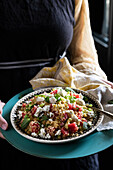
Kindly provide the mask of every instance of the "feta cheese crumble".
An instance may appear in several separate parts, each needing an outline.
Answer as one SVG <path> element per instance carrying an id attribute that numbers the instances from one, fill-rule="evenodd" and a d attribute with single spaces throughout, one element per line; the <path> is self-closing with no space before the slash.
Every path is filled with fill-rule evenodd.
<path id="1" fill-rule="evenodd" d="M 57 100 L 55 97 L 50 97 L 49 100 L 51 104 L 55 104 Z"/>
<path id="2" fill-rule="evenodd" d="M 62 135 L 61 134 L 61 130 L 58 130 L 55 135 L 56 136 Z"/>
<path id="3" fill-rule="evenodd" d="M 39 115 L 39 113 L 41 113 L 43 109 L 40 107 L 38 107 L 34 115 L 36 117 L 40 116 Z"/>
<path id="4" fill-rule="evenodd" d="M 31 136 L 36 137 L 38 137 L 37 133 L 33 132 L 32 131 Z"/>
<path id="5" fill-rule="evenodd" d="M 18 111 L 18 118 L 20 119 L 22 116 L 23 111 Z"/>
<path id="6" fill-rule="evenodd" d="M 36 101 L 39 102 L 41 102 L 45 100 L 45 98 L 43 97 L 37 97 Z"/>
<path id="7" fill-rule="evenodd" d="M 41 138 L 45 138 L 46 132 L 45 133 L 45 128 L 41 128 L 40 131 L 39 135 Z"/>
<path id="8" fill-rule="evenodd" d="M 44 111 L 49 112 L 50 108 L 50 105 L 46 105 L 42 108 L 42 111 L 46 112 Z"/>
<path id="9" fill-rule="evenodd" d="M 57 93 L 64 97 L 67 95 L 67 92 L 63 89 L 59 87 L 60 88 L 56 88 L 58 89 Z"/>

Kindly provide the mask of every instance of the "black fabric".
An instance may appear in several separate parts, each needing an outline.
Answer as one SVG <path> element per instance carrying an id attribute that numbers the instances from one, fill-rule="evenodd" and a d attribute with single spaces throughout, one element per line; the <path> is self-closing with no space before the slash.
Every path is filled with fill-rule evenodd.
<path id="1" fill-rule="evenodd" d="M 58 58 L 68 47 L 72 39 L 73 33 L 73 28 L 75 24 L 74 17 L 75 4 L 74 0 L 15 0 L 0 0 L 0 77 L 1 81 L 0 86 L 0 99 L 6 103 L 12 96 L 21 91 L 29 87 L 30 87 L 29 80 L 36 75 L 37 72 L 42 68 L 41 66 L 35 67 L 31 67 L 7 69 L 8 68 L 7 62 L 11 62 L 28 60 L 39 59 L 39 63 L 42 58 L 45 59 L 51 58 L 55 59 L 50 63 L 44 65 L 47 66 L 51 66 L 55 63 Z M 10 169 L 21 168 L 30 168 L 34 169 L 39 168 L 44 169 L 53 169 L 78 170 L 98 170 L 98 155 L 76 159 L 68 160 L 55 160 L 39 158 L 34 157 L 21 152 L 14 148 L 4 140 L 0 139 L 0 146 L 1 159 L 0 168 L 5 169 L 12 168 Z M 7 64 L 4 66 L 3 62 Z M 6 68 L 2 69 L 2 67 L 6 67 Z"/>
<path id="2" fill-rule="evenodd" d="M 7 169 L 11 168 L 11 170 L 15 170 L 18 166 L 19 169 L 39 169 L 39 168 L 42 170 L 48 169 L 51 170 L 99 170 L 98 154 L 95 154 L 93 155 L 80 158 L 70 159 L 52 159 L 40 158 L 33 156 L 29 155 L 18 150 L 13 147 L 9 144 L 8 145 L 7 141 L 3 141 L 1 138 L 0 141 L 1 146 L 5 146 L 4 147 L 4 150 L 5 151 L 1 152 L 1 156 L 0 169 Z M 1 148 L 2 149 L 3 147 Z"/>
<path id="3" fill-rule="evenodd" d="M 11 0 L 9 1 L 5 0 L 1 0 L 0 3 L 0 42 L 1 46 L 0 51 L 1 54 L 0 61 L 12 61 L 29 59 L 38 58 L 49 58 L 53 57 L 53 58 L 57 57 L 65 51 L 69 45 L 71 41 L 73 33 L 73 27 L 75 23 L 74 18 L 74 0 L 63 0 L 59 1 L 47 0 L 22 0 L 24 1 L 16 0 Z"/>
<path id="4" fill-rule="evenodd" d="M 69 0 L 71 1 L 65 0 L 58 1 L 48 0 L 12 0 L 9 1 L 5 0 L 0 0 L 0 59 L 0 63 L 5 62 L 11 62 L 24 60 L 43 59 L 53 58 L 53 61 L 48 64 L 45 64 L 45 66 L 53 66 L 60 54 L 61 56 L 66 49 L 67 49 L 71 41 L 73 34 L 73 26 L 75 25 L 74 14 L 75 7 L 74 0 Z M 15 94 L 29 87 L 30 87 L 29 80 L 37 74 L 37 73 L 41 68 L 40 66 L 38 67 L 29 67 L 29 68 L 2 70 L 0 66 L 0 73 L 2 82 L 0 90 L 0 99 L 5 102 L 11 98 Z M 8 89 L 9 93 L 6 93 Z"/>

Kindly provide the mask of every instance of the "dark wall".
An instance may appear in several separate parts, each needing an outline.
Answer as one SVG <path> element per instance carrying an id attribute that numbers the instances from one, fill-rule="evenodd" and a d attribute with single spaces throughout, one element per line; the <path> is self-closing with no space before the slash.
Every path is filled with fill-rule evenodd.
<path id="1" fill-rule="evenodd" d="M 90 15 L 91 24 L 92 30 L 98 33 L 101 33 L 102 25 L 103 21 L 104 7 L 104 0 L 89 0 Z"/>
<path id="2" fill-rule="evenodd" d="M 101 67 L 107 75 L 109 80 L 112 81 L 113 81 L 112 71 L 112 67 L 111 66 L 109 66 L 111 62 L 108 60 L 111 60 L 112 58 L 111 56 L 110 59 L 108 59 L 109 47 L 110 43 L 109 45 L 109 38 L 108 36 L 108 41 L 105 41 L 105 38 L 103 34 L 102 36 L 102 30 L 104 15 L 104 0 L 89 0 L 90 17 L 91 25 L 91 26 L 93 33 L 95 41 L 95 44 L 97 51 L 99 59 L 99 63 Z M 109 68 L 111 67 L 111 69 Z"/>
<path id="3" fill-rule="evenodd" d="M 99 63 L 104 72 L 108 75 L 107 61 L 108 49 L 109 48 L 106 48 L 99 43 L 95 41 L 95 44 L 98 55 L 99 59 Z"/>

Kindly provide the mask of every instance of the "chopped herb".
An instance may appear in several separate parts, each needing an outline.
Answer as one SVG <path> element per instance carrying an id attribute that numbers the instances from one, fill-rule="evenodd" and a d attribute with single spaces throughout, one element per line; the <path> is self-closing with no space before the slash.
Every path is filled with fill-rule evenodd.
<path id="1" fill-rule="evenodd" d="M 48 95 L 45 99 L 46 102 L 49 103 L 50 103 Z"/>

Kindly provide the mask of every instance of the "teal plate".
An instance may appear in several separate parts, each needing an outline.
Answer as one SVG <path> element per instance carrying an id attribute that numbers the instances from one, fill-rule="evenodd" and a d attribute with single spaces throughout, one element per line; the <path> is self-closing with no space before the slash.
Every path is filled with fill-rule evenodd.
<path id="1" fill-rule="evenodd" d="M 66 159 L 82 157 L 90 155 L 96 153 L 105 149 L 109 147 L 113 144 L 113 130 L 99 132 L 95 131 L 89 135 L 80 139 L 76 140 L 72 142 L 61 144 L 44 144 L 35 142 L 25 138 L 15 131 L 10 122 L 10 113 L 12 109 L 12 108 L 20 98 L 20 97 L 32 92 L 32 89 L 30 88 L 18 94 L 9 100 L 6 104 L 3 110 L 3 116 L 7 121 L 9 125 L 7 132 L 1 129 L 0 129 L 7 141 L 16 148 L 24 152 L 34 156 L 46 158 L 61 159 Z"/>

